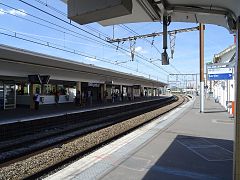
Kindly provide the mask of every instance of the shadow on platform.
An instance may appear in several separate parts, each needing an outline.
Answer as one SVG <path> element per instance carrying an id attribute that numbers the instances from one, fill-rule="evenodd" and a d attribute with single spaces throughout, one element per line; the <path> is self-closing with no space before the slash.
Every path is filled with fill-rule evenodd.
<path id="1" fill-rule="evenodd" d="M 206 108 L 204 109 L 204 113 L 225 113 L 228 111 L 223 108 L 216 107 L 218 108 Z M 194 109 L 199 109 L 200 111 L 200 108 L 196 107 L 191 108 Z"/>
<path id="2" fill-rule="evenodd" d="M 228 111 L 226 110 L 215 110 L 211 111 L 204 111 L 204 113 L 226 113 Z"/>
<path id="3" fill-rule="evenodd" d="M 228 180 L 232 179 L 232 175 L 233 161 L 233 141 L 230 140 L 216 139 L 188 136 L 178 135 L 169 147 L 157 162 L 150 168 L 148 172 L 143 179 L 148 180 L 162 179 L 167 180 L 184 180 L 197 179 L 201 180 L 220 179 Z"/>

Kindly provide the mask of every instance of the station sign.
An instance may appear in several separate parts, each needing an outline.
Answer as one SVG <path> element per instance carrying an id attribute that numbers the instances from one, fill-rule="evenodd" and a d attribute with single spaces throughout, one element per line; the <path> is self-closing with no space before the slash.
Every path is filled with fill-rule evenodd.
<path id="1" fill-rule="evenodd" d="M 33 75 L 28 75 L 28 82 L 31 84 L 48 84 L 50 79 L 50 75 L 42 75 L 37 74 Z"/>
<path id="2" fill-rule="evenodd" d="M 89 82 L 88 85 L 90 87 L 100 87 L 100 84 L 98 83 L 93 83 Z"/>
<path id="3" fill-rule="evenodd" d="M 225 67 L 213 66 L 209 66 L 207 70 L 208 70 L 208 80 L 229 80 L 233 79 L 233 68 L 231 67 Z"/>
<path id="4" fill-rule="evenodd" d="M 28 82 L 32 84 L 42 84 L 41 78 L 39 74 L 34 74 L 36 75 L 28 75 Z"/>

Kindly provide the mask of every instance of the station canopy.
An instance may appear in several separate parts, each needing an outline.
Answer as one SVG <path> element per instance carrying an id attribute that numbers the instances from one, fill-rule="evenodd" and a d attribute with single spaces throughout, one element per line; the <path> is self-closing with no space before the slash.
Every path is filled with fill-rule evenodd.
<path id="1" fill-rule="evenodd" d="M 74 21 L 78 22 L 80 24 L 85 24 L 93 22 L 98 22 L 104 26 L 127 23 L 146 22 L 155 22 L 162 21 L 163 15 L 166 16 L 166 15 L 171 17 L 171 22 L 189 22 L 196 23 L 213 24 L 225 27 L 231 32 L 235 32 L 237 17 L 240 16 L 240 0 L 107 0 L 109 1 L 103 0 L 62 0 L 68 3 L 68 17 Z"/>

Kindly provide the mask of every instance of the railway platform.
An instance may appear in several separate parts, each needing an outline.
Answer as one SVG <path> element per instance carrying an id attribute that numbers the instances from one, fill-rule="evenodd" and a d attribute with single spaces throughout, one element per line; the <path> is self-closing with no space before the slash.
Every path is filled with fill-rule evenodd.
<path id="1" fill-rule="evenodd" d="M 212 99 L 206 99 L 205 104 L 205 113 L 199 113 L 199 97 L 192 99 L 189 103 L 183 105 L 146 125 L 90 154 L 82 158 L 54 174 L 52 174 L 44 179 L 101 179 L 105 180 L 138 179 L 147 179 L 184 180 L 197 179 L 201 180 L 220 179 L 232 180 L 232 170 L 234 126 L 234 121 L 222 107 Z"/>
<path id="2" fill-rule="evenodd" d="M 68 103 L 55 105 L 55 104 L 40 106 L 39 110 L 30 109 L 27 107 L 17 107 L 16 109 L 10 110 L 0 110 L 0 126 L 5 124 L 9 124 L 17 122 L 30 121 L 37 119 L 45 118 L 64 115 L 74 113 L 79 113 L 87 111 L 95 110 L 95 109 L 111 107 L 124 105 L 141 102 L 154 100 L 159 99 L 163 99 L 170 96 L 163 95 L 162 96 L 154 97 L 147 97 L 139 99 L 128 101 L 119 102 L 111 103 L 110 102 L 106 103 L 99 103 L 91 105 L 77 106 L 73 103 Z"/>

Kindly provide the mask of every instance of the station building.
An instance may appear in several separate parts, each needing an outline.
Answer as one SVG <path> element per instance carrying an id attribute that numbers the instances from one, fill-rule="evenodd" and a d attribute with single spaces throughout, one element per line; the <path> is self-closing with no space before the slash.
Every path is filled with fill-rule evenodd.
<path id="1" fill-rule="evenodd" d="M 232 79 L 220 80 L 209 81 L 208 84 L 210 91 L 212 91 L 215 101 L 218 102 L 227 110 L 232 114 L 233 114 L 232 109 L 232 104 L 234 107 L 235 91 L 235 75 L 236 55 L 236 45 L 234 44 L 220 52 L 220 53 L 214 55 L 213 62 L 212 60 L 211 66 L 222 67 L 232 69 L 232 73 L 233 73 Z"/>
<path id="2" fill-rule="evenodd" d="M 55 104 L 55 94 L 58 93 L 59 97 L 59 103 L 73 103 L 77 92 L 80 92 L 81 98 L 83 103 L 102 103 L 108 101 L 128 101 L 139 98 L 149 96 L 158 96 L 166 92 L 164 89 L 167 84 L 165 83 L 130 74 L 120 72 L 104 68 L 102 68 L 61 58 L 24 50 L 7 46 L 0 46 L 0 109 L 13 109 L 19 106 L 33 106 L 33 96 L 37 89 L 41 92 L 40 105 L 51 104 Z"/>

